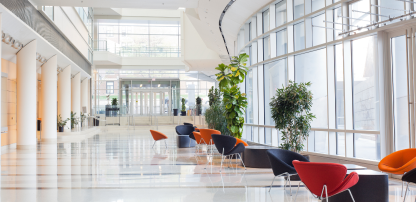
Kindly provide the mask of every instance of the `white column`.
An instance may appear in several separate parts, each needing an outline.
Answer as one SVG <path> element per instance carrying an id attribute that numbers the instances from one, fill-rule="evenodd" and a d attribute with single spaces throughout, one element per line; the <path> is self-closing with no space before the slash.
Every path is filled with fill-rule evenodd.
<path id="1" fill-rule="evenodd" d="M 71 108 L 71 67 L 70 65 L 66 67 L 58 74 L 58 115 L 61 115 L 63 121 L 69 118 L 70 118 Z M 64 128 L 70 128 L 70 121 L 68 121 L 66 127 Z"/>
<path id="2" fill-rule="evenodd" d="M 17 102 L 16 106 L 17 112 L 17 149 L 22 148 L 36 148 L 37 141 L 36 138 L 36 103 L 37 90 L 36 87 L 37 78 L 36 67 L 36 55 L 37 41 L 33 40 L 25 46 L 17 53 L 16 66 L 16 77 L 17 93 L 16 91 Z"/>
<path id="3" fill-rule="evenodd" d="M 136 110 L 135 114 L 138 114 L 139 113 L 139 109 L 138 104 L 139 106 L 138 101 L 138 92 L 134 93 L 136 94 L 135 104 L 135 108 Z"/>
<path id="4" fill-rule="evenodd" d="M 42 125 L 41 130 L 42 128 L 42 138 L 49 139 L 57 139 L 57 128 L 56 130 L 57 123 L 57 116 L 56 118 L 57 112 L 57 55 L 51 57 L 48 61 L 41 66 L 41 81 L 42 113 L 42 122 L 41 120 Z"/>
<path id="5" fill-rule="evenodd" d="M 143 92 L 140 92 L 140 114 L 143 115 L 144 113 L 143 112 L 144 108 L 143 105 L 144 97 Z"/>
<path id="6" fill-rule="evenodd" d="M 83 107 L 87 108 L 86 109 L 87 114 L 89 110 L 88 105 L 89 107 L 88 103 L 89 99 L 88 94 L 89 89 L 88 86 L 89 82 L 89 78 L 85 78 L 81 83 L 81 108 L 80 108 L 82 112 Z"/>
<path id="7" fill-rule="evenodd" d="M 80 100 L 81 90 L 81 86 L 80 73 L 78 73 L 72 78 L 71 83 L 71 102 L 71 109 L 75 114 L 76 112 L 75 117 L 80 117 L 81 99 Z"/>
<path id="8" fill-rule="evenodd" d="M 135 114 L 137 109 L 136 106 L 136 99 L 137 101 L 136 93 L 134 92 L 132 92 L 132 107 L 133 111 L 132 109 L 132 114 Z"/>

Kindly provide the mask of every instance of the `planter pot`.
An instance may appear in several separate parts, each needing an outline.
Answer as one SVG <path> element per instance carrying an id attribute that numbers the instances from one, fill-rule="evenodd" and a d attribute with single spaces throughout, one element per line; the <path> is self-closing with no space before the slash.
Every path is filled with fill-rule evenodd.
<path id="1" fill-rule="evenodd" d="M 64 132 L 64 127 L 59 127 L 58 130 L 59 128 L 59 132 Z"/>
<path id="2" fill-rule="evenodd" d="M 178 116 L 178 109 L 173 109 L 173 114 L 174 116 Z"/>
<path id="3" fill-rule="evenodd" d="M 181 111 L 181 116 L 186 116 L 186 111 Z"/>

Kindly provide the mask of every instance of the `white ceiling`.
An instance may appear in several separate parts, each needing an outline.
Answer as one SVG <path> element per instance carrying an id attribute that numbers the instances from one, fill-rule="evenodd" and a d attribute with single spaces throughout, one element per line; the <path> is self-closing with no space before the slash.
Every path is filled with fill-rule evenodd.
<path id="1" fill-rule="evenodd" d="M 61 6 L 84 7 L 91 7 L 112 8 L 136 8 L 159 9 L 178 9 L 179 7 L 188 8 L 196 8 L 198 5 L 198 0 L 32 0 L 35 4 L 43 6 L 43 5 L 56 6 Z"/>

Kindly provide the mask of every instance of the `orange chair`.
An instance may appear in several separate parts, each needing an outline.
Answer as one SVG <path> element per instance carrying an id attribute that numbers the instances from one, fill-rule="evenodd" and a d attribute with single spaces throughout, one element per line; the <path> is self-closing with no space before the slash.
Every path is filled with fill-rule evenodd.
<path id="1" fill-rule="evenodd" d="M 383 172 L 388 173 L 399 175 L 402 175 L 406 173 L 415 168 L 416 168 L 416 148 L 411 148 L 409 149 L 405 149 L 397 151 L 388 155 L 381 160 L 378 165 L 379 170 Z M 403 185 L 402 187 L 402 193 L 403 191 Z"/>
<path id="2" fill-rule="evenodd" d="M 201 137 L 202 135 L 202 140 L 205 144 L 209 145 L 213 145 L 215 143 L 212 140 L 212 139 L 211 135 L 214 134 L 221 134 L 221 132 L 217 130 L 209 129 L 199 129 L 200 131 Z"/>
<path id="3" fill-rule="evenodd" d="M 243 143 L 245 147 L 249 146 L 246 142 L 238 138 L 236 138 L 237 141 L 235 146 L 236 146 L 240 143 Z"/>
<path id="4" fill-rule="evenodd" d="M 202 145 L 202 137 L 200 133 L 201 132 L 193 132 L 193 134 L 195 138 L 196 144 L 196 148 L 195 153 L 199 152 L 200 146 L 201 143 Z"/>
<path id="5" fill-rule="evenodd" d="M 197 132 L 200 132 L 200 129 L 199 128 L 195 128 L 196 133 Z"/>
<path id="6" fill-rule="evenodd" d="M 152 147 L 153 148 L 156 142 L 161 140 L 165 140 L 165 145 L 167 149 L 167 147 L 166 139 L 167 139 L 169 138 L 165 135 L 157 131 L 151 130 L 150 131 L 151 133 L 153 138 L 155 141 Z"/>

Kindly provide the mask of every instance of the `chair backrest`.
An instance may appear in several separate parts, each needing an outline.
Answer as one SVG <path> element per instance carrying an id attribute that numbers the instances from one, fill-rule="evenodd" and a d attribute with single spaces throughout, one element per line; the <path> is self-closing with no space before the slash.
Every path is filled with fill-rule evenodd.
<path id="1" fill-rule="evenodd" d="M 410 161 L 416 157 L 416 148 L 408 148 L 410 149 L 405 149 L 394 152 L 388 155 L 382 159 L 379 163 L 379 164 L 384 165 L 395 168 L 399 168 L 406 164 L 406 163 Z"/>
<path id="2" fill-rule="evenodd" d="M 193 126 L 193 124 L 184 122 L 184 125 L 189 125 Z"/>
<path id="3" fill-rule="evenodd" d="M 297 173 L 292 163 L 294 159 L 295 160 L 304 161 L 309 162 L 309 160 L 305 158 L 305 157 L 295 152 L 293 152 L 288 150 L 278 149 L 269 149 L 267 152 L 273 172 L 275 176 L 285 173 L 293 174 Z"/>
<path id="4" fill-rule="evenodd" d="M 163 139 L 168 139 L 168 137 L 162 133 L 158 132 L 159 131 L 150 130 L 151 133 L 153 138 L 155 141 Z"/>
<path id="5" fill-rule="evenodd" d="M 201 143 L 202 138 L 200 132 L 193 132 L 195 139 L 197 144 L 201 144 Z"/>
<path id="6" fill-rule="evenodd" d="M 402 176 L 402 181 L 414 183 L 416 183 L 416 168 L 414 169 L 413 169 L 406 173 Z"/>
<path id="7" fill-rule="evenodd" d="M 222 153 L 227 153 L 233 149 L 237 141 L 235 137 L 222 135 L 213 134 L 211 136 L 217 149 L 219 153 L 224 154 Z"/>
<path id="8" fill-rule="evenodd" d="M 179 135 L 190 135 L 193 131 L 194 133 L 194 127 L 189 125 L 179 125 L 175 127 L 176 133 Z"/>
<path id="9" fill-rule="evenodd" d="M 317 196 L 321 196 L 324 184 L 325 186 L 326 184 L 328 193 L 335 191 L 341 184 L 346 176 L 347 169 L 344 165 L 333 163 L 327 163 L 307 162 L 303 162 L 295 160 L 293 164 L 301 180 L 310 191 Z"/>
<path id="10" fill-rule="evenodd" d="M 237 140 L 236 145 L 240 144 L 238 143 L 243 143 L 245 147 L 249 146 L 246 142 L 238 138 L 235 139 Z"/>
<path id="11" fill-rule="evenodd" d="M 206 144 L 213 144 L 211 135 L 214 134 L 219 134 L 220 136 L 221 132 L 216 130 L 210 129 L 200 129 L 200 133 L 202 137 L 202 138 Z"/>

